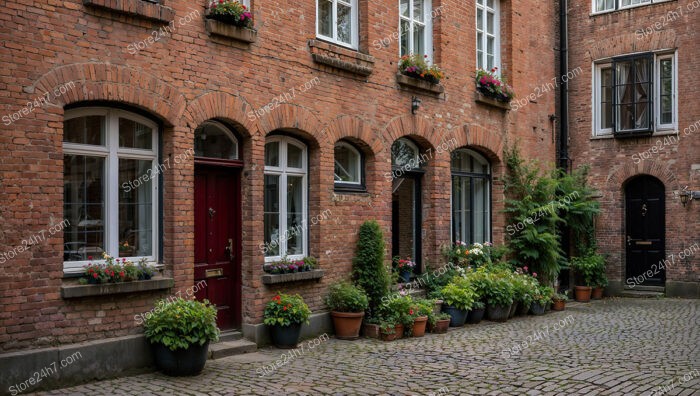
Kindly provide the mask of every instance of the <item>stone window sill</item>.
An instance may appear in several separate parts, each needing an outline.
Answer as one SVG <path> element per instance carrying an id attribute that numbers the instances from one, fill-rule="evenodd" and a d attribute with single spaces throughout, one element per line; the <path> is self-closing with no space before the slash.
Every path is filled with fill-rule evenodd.
<path id="1" fill-rule="evenodd" d="M 346 71 L 363 76 L 369 76 L 373 71 L 375 60 L 372 56 L 318 40 L 312 39 L 308 43 L 313 60 L 317 63 Z"/>
<path id="2" fill-rule="evenodd" d="M 273 284 L 286 283 L 310 280 L 317 280 L 321 279 L 324 275 L 324 270 L 317 269 L 310 271 L 293 273 L 283 274 L 264 274 L 262 277 L 262 283 L 268 285 Z"/>
<path id="3" fill-rule="evenodd" d="M 227 24 L 217 20 L 209 19 L 205 19 L 205 25 L 207 32 L 211 35 L 224 37 L 246 43 L 253 43 L 257 41 L 257 31 L 253 29 Z"/>
<path id="4" fill-rule="evenodd" d="M 504 102 L 488 97 L 481 92 L 475 91 L 475 102 L 491 106 L 502 109 L 507 111 L 511 110 L 511 106 L 510 102 Z"/>
<path id="5" fill-rule="evenodd" d="M 168 289 L 174 286 L 174 278 L 151 278 L 153 279 L 120 283 L 102 284 L 90 284 L 86 285 L 74 284 L 65 284 L 61 286 L 61 298 L 68 299 L 86 297 L 130 293 Z"/>
<path id="6" fill-rule="evenodd" d="M 165 23 L 169 23 L 175 19 L 175 12 L 172 8 L 142 0 L 83 0 L 83 4 L 87 7 L 110 10 L 119 13 L 140 17 L 146 19 L 153 20 Z"/>
<path id="7" fill-rule="evenodd" d="M 396 73 L 396 79 L 398 84 L 406 88 L 423 91 L 431 93 L 438 95 L 444 93 L 444 86 L 438 84 L 434 84 L 427 81 L 416 78 L 410 77 L 400 73 Z"/>

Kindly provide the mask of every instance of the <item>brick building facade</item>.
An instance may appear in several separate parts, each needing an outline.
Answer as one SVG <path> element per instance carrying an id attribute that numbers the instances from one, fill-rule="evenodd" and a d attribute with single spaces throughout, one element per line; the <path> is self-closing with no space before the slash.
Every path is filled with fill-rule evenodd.
<path id="1" fill-rule="evenodd" d="M 697 1 L 645 2 L 639 6 L 627 7 L 624 0 L 579 2 L 569 7 L 569 69 L 581 68 L 582 73 L 569 82 L 570 150 L 574 166 L 587 164 L 591 167 L 590 182 L 599 191 L 602 213 L 596 226 L 600 251 L 608 255 L 609 293 L 616 294 L 631 290 L 663 292 L 670 296 L 700 297 L 700 259 L 698 241 L 700 206 L 689 198 L 692 191 L 700 190 L 700 104 L 695 98 L 700 82 L 695 76 L 700 66 L 698 58 L 697 28 L 700 24 L 700 5 Z M 689 202 L 683 205 L 680 195 L 685 195 Z"/>

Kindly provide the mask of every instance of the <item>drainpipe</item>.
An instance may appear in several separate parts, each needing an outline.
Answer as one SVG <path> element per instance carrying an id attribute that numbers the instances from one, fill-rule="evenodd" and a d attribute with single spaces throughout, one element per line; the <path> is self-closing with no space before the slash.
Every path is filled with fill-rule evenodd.
<path id="1" fill-rule="evenodd" d="M 560 107 L 559 112 L 560 116 L 559 153 L 558 164 L 561 169 L 567 172 L 570 160 L 568 151 L 568 81 L 562 79 L 560 87 Z M 561 75 L 566 75 L 568 68 L 568 43 L 567 32 L 568 28 L 567 17 L 567 0 L 560 0 L 560 23 L 559 27 L 560 47 L 560 51 L 559 68 Z"/>

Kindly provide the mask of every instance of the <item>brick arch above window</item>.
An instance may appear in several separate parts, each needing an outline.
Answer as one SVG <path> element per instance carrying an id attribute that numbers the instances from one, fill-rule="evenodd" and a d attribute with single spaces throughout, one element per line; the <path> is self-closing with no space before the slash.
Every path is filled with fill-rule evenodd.
<path id="1" fill-rule="evenodd" d="M 196 128 L 207 120 L 216 119 L 227 121 L 229 123 L 240 126 L 236 131 L 246 135 L 243 137 L 250 137 L 254 135 L 254 132 L 260 129 L 256 118 L 253 120 L 247 115 L 254 110 L 251 105 L 243 98 L 225 93 L 219 92 L 211 92 L 200 96 L 189 102 L 183 114 L 183 116 L 192 129 Z"/>
<path id="2" fill-rule="evenodd" d="M 266 136 L 272 132 L 281 130 L 298 131 L 303 131 L 303 137 L 311 147 L 316 147 L 321 145 L 324 140 L 322 123 L 316 115 L 301 106 L 284 103 L 269 110 L 263 110 L 263 114 L 258 121 L 258 129 L 263 136 Z M 251 113 L 255 117 L 256 113 Z"/>
<path id="3" fill-rule="evenodd" d="M 53 102 L 61 107 L 74 103 L 81 102 L 109 101 L 125 103 L 147 111 L 160 119 L 166 127 L 176 125 L 186 105 L 186 99 L 177 88 L 162 81 L 155 76 L 143 71 L 126 66 L 98 63 L 81 63 L 57 67 L 40 77 L 29 89 L 35 93 L 52 92 L 57 89 L 65 91 L 59 95 L 52 96 Z"/>
<path id="4" fill-rule="evenodd" d="M 667 191 L 680 190 L 679 182 L 676 176 L 666 165 L 659 161 L 651 159 L 647 159 L 636 164 L 632 162 L 612 169 L 606 180 L 607 184 L 611 187 L 610 191 L 618 191 L 621 195 L 624 185 L 632 178 L 641 175 L 648 175 L 656 177 L 667 187 Z"/>
<path id="5" fill-rule="evenodd" d="M 377 156 L 386 150 L 383 142 L 372 128 L 370 124 L 357 117 L 346 115 L 342 115 L 329 122 L 324 129 L 324 133 L 325 139 L 329 145 L 334 145 L 337 141 L 345 139 L 365 149 L 369 149 L 370 154 Z"/>
<path id="6" fill-rule="evenodd" d="M 386 138 L 385 147 L 390 148 L 395 141 L 402 137 L 410 137 L 424 149 L 433 149 L 439 145 L 441 141 L 440 138 L 444 133 L 438 129 L 429 120 L 411 115 L 405 115 L 399 116 L 391 120 L 384 129 L 385 133 L 383 134 Z"/>
<path id="7" fill-rule="evenodd" d="M 503 138 L 497 133 L 489 131 L 482 127 L 477 125 L 464 124 L 464 125 L 454 128 L 446 132 L 441 139 L 445 141 L 450 141 L 454 138 L 457 144 L 449 145 L 451 151 L 461 148 L 468 148 L 476 151 L 485 156 L 492 166 L 492 174 L 499 176 L 504 170 L 502 156 L 504 145 Z"/>

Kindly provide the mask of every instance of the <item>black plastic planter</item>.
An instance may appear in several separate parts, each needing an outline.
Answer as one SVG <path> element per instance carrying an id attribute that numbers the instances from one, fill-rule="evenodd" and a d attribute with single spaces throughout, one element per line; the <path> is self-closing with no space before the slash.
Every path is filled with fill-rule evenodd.
<path id="1" fill-rule="evenodd" d="M 485 308 L 480 308 L 478 309 L 473 309 L 469 312 L 467 320 L 467 323 L 472 324 L 476 324 L 480 323 L 484 316 L 485 312 Z"/>
<path id="2" fill-rule="evenodd" d="M 521 302 L 518 303 L 517 314 L 519 316 L 527 316 L 530 310 L 530 305 L 525 303 L 521 301 Z"/>
<path id="3" fill-rule="evenodd" d="M 152 344 L 155 362 L 158 369 L 165 374 L 171 376 L 191 376 L 198 375 L 204 368 L 207 358 L 209 341 L 203 345 L 193 345 L 186 349 L 179 349 L 173 352 L 167 347 L 162 344 Z"/>
<path id="4" fill-rule="evenodd" d="M 510 312 L 511 304 L 503 306 L 499 305 L 487 305 L 487 318 L 492 321 L 503 322 L 507 321 Z"/>
<path id="5" fill-rule="evenodd" d="M 450 327 L 459 327 L 464 325 L 467 317 L 468 311 L 460 309 L 447 305 L 443 305 L 442 311 L 450 315 Z"/>
<path id="6" fill-rule="evenodd" d="M 288 349 L 296 348 L 300 337 L 301 323 L 293 324 L 287 326 L 269 326 L 271 339 L 273 344 L 274 345 L 279 348 Z"/>
<path id="7" fill-rule="evenodd" d="M 530 309 L 531 309 L 531 312 L 535 315 L 543 315 L 545 312 L 545 308 L 547 307 L 543 304 L 541 304 L 534 302 L 533 302 Z"/>

